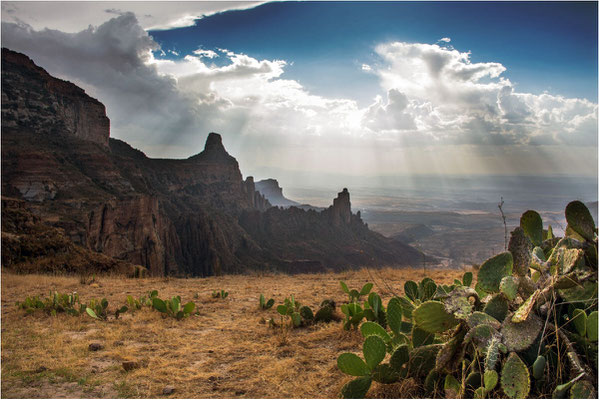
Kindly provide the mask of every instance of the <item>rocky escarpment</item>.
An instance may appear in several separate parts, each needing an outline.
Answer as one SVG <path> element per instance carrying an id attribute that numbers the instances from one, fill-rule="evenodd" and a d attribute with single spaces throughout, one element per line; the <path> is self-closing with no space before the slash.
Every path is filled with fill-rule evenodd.
<path id="1" fill-rule="evenodd" d="M 84 90 L 69 82 L 57 79 L 51 76 L 43 69 L 37 66 L 26 56 L 3 48 L 2 53 L 2 126 L 3 132 L 10 129 L 23 129 L 33 131 L 39 134 L 56 135 L 66 134 L 108 146 L 110 123 L 103 104 L 87 95 Z"/>
<path id="2" fill-rule="evenodd" d="M 77 249 L 112 260 L 106 265 L 142 265 L 153 275 L 203 276 L 259 269 L 281 270 L 299 272 L 366 265 L 387 265 L 410 264 L 415 250 L 371 232 L 358 215 L 352 214 L 348 190 L 341 192 L 331 208 L 319 212 L 292 207 L 285 210 L 272 206 L 263 194 L 258 191 L 252 177 L 243 178 L 236 160 L 226 151 L 220 135 L 212 133 L 207 136 L 205 147 L 201 153 L 182 160 L 152 159 L 122 141 L 108 138 L 108 119 L 102 119 L 104 107 L 73 85 L 51 77 L 25 56 L 2 49 L 2 194 L 21 201 L 3 203 L 2 218 L 19 208 L 35 216 L 43 226 L 56 230 L 69 245 L 61 248 Z M 2 235 L 2 245 L 9 253 L 4 264 L 16 268 L 24 261 L 9 254 L 18 249 L 13 237 Z M 10 233 L 24 238 L 17 228 Z"/>

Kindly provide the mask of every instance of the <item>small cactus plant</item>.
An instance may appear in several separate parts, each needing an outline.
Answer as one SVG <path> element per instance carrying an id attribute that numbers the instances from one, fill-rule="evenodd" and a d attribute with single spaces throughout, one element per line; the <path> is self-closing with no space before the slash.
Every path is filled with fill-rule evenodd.
<path id="1" fill-rule="evenodd" d="M 181 304 L 181 296 L 175 296 L 170 299 L 163 300 L 156 296 L 152 298 L 152 306 L 153 308 L 166 316 L 172 317 L 178 320 L 180 320 L 189 316 L 192 314 L 195 308 L 195 303 L 189 302 L 184 305 Z"/>
<path id="2" fill-rule="evenodd" d="M 267 301 L 265 299 L 264 295 L 260 293 L 259 304 L 260 309 L 265 310 L 269 309 L 274 305 L 275 301 L 273 298 L 272 300 L 272 298 Z"/>
<path id="3" fill-rule="evenodd" d="M 229 294 L 228 292 L 222 289 L 217 290 L 212 292 L 212 297 L 215 298 L 225 299 Z"/>

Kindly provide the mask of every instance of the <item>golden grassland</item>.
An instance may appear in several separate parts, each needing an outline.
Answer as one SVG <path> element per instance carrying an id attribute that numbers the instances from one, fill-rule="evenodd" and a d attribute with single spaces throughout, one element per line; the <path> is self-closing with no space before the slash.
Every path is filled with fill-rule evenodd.
<path id="1" fill-rule="evenodd" d="M 352 289 L 371 281 L 385 303 L 395 294 L 402 294 L 405 280 L 420 280 L 425 276 L 422 269 L 361 270 L 339 273 L 288 275 L 237 275 L 192 279 L 99 277 L 95 284 L 83 284 L 78 277 L 2 274 L 1 351 L 2 366 L 1 383 L 2 398 L 164 398 L 337 398 L 342 385 L 351 378 L 338 371 L 336 357 L 343 352 L 361 352 L 362 339 L 359 332 L 343 330 L 341 322 L 323 323 L 284 332 L 270 328 L 266 322 L 272 317 L 279 321 L 276 306 L 293 293 L 298 301 L 315 309 L 324 298 L 333 298 L 338 305 L 348 301 L 338 282 L 343 279 Z M 146 307 L 133 313 L 127 312 L 119 320 L 97 321 L 88 316 L 48 315 L 40 310 L 29 316 L 14 303 L 33 295 L 47 296 L 50 290 L 79 293 L 82 303 L 94 298 L 107 297 L 110 312 L 123 305 L 128 294 L 137 297 L 156 288 L 161 298 L 180 295 L 183 302 L 194 301 L 201 312 L 178 322 Z M 412 397 L 416 393 L 407 381 L 394 385 L 373 385 L 369 396 Z M 426 274 L 437 282 L 450 283 L 464 273 L 460 270 L 427 270 Z M 272 309 L 264 311 L 257 307 L 260 293 L 277 301 Z M 138 361 L 141 367 L 127 372 L 122 367 L 122 361 Z M 218 289 L 229 291 L 227 299 L 213 299 L 211 293 Z M 91 351 L 87 348 L 93 341 L 105 346 L 101 351 Z M 167 396 L 162 391 L 167 386 L 174 386 L 175 392 Z"/>

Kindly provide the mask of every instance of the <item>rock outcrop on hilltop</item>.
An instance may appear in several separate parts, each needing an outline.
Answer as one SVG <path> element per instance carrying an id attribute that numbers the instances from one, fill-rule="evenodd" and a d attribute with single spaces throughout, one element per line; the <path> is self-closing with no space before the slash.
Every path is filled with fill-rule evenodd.
<path id="1" fill-rule="evenodd" d="M 153 275 L 203 276 L 226 273 L 237 273 L 253 269 L 283 270 L 290 272 L 321 271 L 326 268 L 338 269 L 366 265 L 395 265 L 416 263 L 419 256 L 416 250 L 370 231 L 358 215 L 352 214 L 348 190 L 341 192 L 331 208 L 321 211 L 272 207 L 266 197 L 258 191 L 252 177 L 243 178 L 236 159 L 227 153 L 219 134 L 209 133 L 203 152 L 183 160 L 152 159 L 122 141 L 109 138 L 109 122 L 102 105 L 73 84 L 54 78 L 24 55 L 2 49 L 2 160 L 3 230 L 2 235 L 3 265 L 18 269 L 25 261 L 19 254 L 31 232 L 16 225 L 7 232 L 3 219 L 27 213 L 35 216 L 40 231 L 49 232 L 60 242 L 61 255 L 71 250 L 86 253 L 77 260 L 94 259 L 91 263 L 72 262 L 69 271 L 89 265 L 96 270 L 127 268 L 134 264 L 143 266 Z M 45 251 L 52 255 L 51 241 L 40 241 L 35 260 Z M 98 260 L 105 260 L 105 267 L 98 267 Z M 25 257 L 31 268 L 34 259 Z"/>

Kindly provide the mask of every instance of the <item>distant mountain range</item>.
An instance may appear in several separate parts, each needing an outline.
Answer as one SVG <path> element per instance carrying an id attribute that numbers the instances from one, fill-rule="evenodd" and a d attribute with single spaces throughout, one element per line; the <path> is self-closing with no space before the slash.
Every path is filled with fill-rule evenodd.
<path id="1" fill-rule="evenodd" d="M 227 153 L 219 134 L 209 133 L 203 152 L 186 159 L 152 159 L 120 140 L 110 138 L 110 123 L 103 105 L 74 84 L 54 78 L 23 54 L 2 48 L 2 263 L 4 267 L 22 271 L 45 270 L 81 271 L 86 268 L 97 270 L 132 270 L 141 265 L 152 275 L 201 276 L 257 270 L 296 272 L 317 272 L 365 266 L 396 266 L 417 264 L 421 254 L 411 247 L 371 231 L 359 215 L 351 213 L 350 194 L 345 188 L 327 209 L 319 209 L 286 199 L 276 180 L 271 179 L 254 183 L 252 176 L 243 179 L 236 159 Z"/>

